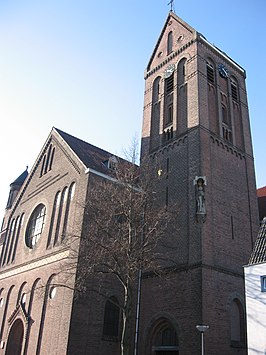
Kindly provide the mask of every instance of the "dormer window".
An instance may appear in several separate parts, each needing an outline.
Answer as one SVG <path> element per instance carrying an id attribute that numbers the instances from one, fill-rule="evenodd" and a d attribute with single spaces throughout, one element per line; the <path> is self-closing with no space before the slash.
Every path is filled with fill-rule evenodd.
<path id="1" fill-rule="evenodd" d="M 108 169 L 113 170 L 117 170 L 118 161 L 116 157 L 115 156 L 111 156 L 109 159 L 104 162 L 104 164 Z"/>

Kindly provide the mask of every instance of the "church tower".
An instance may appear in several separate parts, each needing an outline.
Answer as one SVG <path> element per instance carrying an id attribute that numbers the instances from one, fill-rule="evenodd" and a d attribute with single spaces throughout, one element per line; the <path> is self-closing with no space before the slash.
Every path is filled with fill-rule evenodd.
<path id="1" fill-rule="evenodd" d="M 152 170 L 151 175 L 161 202 L 166 208 L 176 206 L 176 224 L 165 239 L 172 247 L 168 255 L 169 283 L 164 284 L 155 277 L 144 277 L 142 292 L 141 329 L 141 354 L 168 354 L 188 355 L 200 353 L 200 335 L 195 326 L 205 324 L 210 327 L 204 336 L 206 353 L 219 355 L 246 354 L 246 340 L 243 265 L 247 263 L 258 229 L 258 218 L 254 166 L 245 80 L 246 76 L 245 70 L 221 50 L 208 42 L 205 37 L 170 11 L 145 72 L 145 90 L 141 156 L 143 164 L 148 164 Z"/>

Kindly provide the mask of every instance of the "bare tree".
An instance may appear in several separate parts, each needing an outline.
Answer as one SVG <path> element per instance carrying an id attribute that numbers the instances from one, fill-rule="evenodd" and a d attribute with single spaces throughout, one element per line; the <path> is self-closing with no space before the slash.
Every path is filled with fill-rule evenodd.
<path id="1" fill-rule="evenodd" d="M 83 292 L 91 286 L 90 280 L 96 276 L 106 281 L 107 276 L 115 279 L 121 291 L 123 302 L 119 304 L 122 314 L 122 331 L 120 345 L 122 355 L 132 354 L 133 341 L 132 337 L 135 321 L 134 305 L 137 294 L 137 287 L 139 271 L 143 270 L 159 274 L 162 256 L 159 245 L 172 217 L 172 213 L 165 208 L 161 209 L 157 206 L 157 195 L 153 189 L 152 183 L 146 179 L 147 174 L 134 164 L 118 158 L 109 178 L 94 176 L 90 182 L 90 187 L 84 208 L 84 223 L 82 230 L 79 248 L 77 252 L 76 246 L 73 242 L 73 236 L 69 236 L 68 241 L 71 248 L 73 259 L 69 258 L 69 265 L 65 268 L 65 272 L 69 273 L 77 267 L 75 290 Z M 135 158 L 135 149 L 131 149 L 130 155 Z M 104 293 L 104 288 L 97 288 L 96 292 Z M 74 265 L 71 264 L 71 260 L 75 260 Z M 76 259 L 75 253 L 79 253 Z"/>

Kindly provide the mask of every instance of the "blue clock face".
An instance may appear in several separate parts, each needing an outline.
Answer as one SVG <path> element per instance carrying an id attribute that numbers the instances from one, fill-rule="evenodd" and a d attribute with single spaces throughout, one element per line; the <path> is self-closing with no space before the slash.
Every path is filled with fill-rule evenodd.
<path id="1" fill-rule="evenodd" d="M 228 71 L 224 65 L 223 64 L 219 64 L 218 66 L 218 70 L 221 77 L 226 78 L 228 77 Z"/>

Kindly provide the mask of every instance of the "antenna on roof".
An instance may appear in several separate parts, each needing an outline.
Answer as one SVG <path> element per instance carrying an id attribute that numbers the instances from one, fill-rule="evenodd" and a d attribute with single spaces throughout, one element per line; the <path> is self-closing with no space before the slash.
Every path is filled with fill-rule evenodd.
<path id="1" fill-rule="evenodd" d="M 174 0 L 169 0 L 171 1 L 167 4 L 170 5 L 170 11 L 174 11 Z"/>

